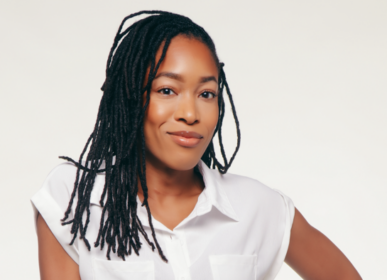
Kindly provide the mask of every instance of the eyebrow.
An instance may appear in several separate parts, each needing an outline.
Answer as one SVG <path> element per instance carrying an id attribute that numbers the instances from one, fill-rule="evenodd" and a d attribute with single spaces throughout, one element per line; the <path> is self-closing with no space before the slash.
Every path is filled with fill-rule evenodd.
<path id="1" fill-rule="evenodd" d="M 210 81 L 214 81 L 214 82 L 218 83 L 216 78 L 213 76 L 208 76 L 206 77 L 201 77 L 200 82 L 201 83 L 205 83 Z"/>
<path id="2" fill-rule="evenodd" d="M 170 72 L 160 72 L 154 79 L 154 80 L 160 77 L 165 77 L 173 79 L 178 81 L 183 82 L 184 80 L 182 76 L 178 74 Z M 199 83 L 205 83 L 210 81 L 214 81 L 214 82 L 218 83 L 216 78 L 213 76 L 206 76 L 200 78 Z"/>

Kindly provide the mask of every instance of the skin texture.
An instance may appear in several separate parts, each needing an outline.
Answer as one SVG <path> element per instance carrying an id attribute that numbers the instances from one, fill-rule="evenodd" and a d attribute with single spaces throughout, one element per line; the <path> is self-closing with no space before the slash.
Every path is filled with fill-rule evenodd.
<path id="1" fill-rule="evenodd" d="M 149 105 L 144 122 L 144 130 L 146 145 L 146 174 L 150 207 L 153 218 L 159 221 L 171 230 L 175 227 L 191 213 L 204 186 L 202 179 L 195 174 L 193 169 L 199 161 L 213 135 L 218 119 L 218 87 L 217 83 L 218 71 L 216 64 L 207 47 L 199 41 L 182 36 L 178 36 L 172 40 L 167 52 L 165 59 L 161 65 L 152 86 Z M 289 248 L 285 261 L 304 279 L 316 280 L 323 279 L 357 280 L 361 278 L 353 266 L 339 249 L 326 237 L 310 225 L 296 209 L 291 235 Z M 37 225 L 38 229 L 40 274 L 43 280 L 80 279 L 78 266 L 63 249 L 50 230 L 39 214 Z M 178 131 L 193 131 L 202 136 L 192 145 L 187 146 L 186 140 L 169 134 Z M 139 185 L 138 197 L 143 200 L 142 189 Z M 161 48 L 157 55 L 156 60 L 161 56 Z"/>
<path id="2" fill-rule="evenodd" d="M 171 42 L 167 51 L 166 56 L 161 65 L 152 84 L 149 106 L 147 110 L 144 122 L 144 131 L 147 150 L 147 164 L 162 166 L 171 170 L 182 171 L 191 171 L 197 164 L 212 138 L 218 119 L 218 100 L 217 96 L 218 86 L 218 69 L 207 46 L 196 39 L 190 39 L 184 36 L 177 36 Z M 187 147 L 176 144 L 169 133 L 176 131 L 193 131 L 203 136 L 198 144 L 192 147 Z M 161 57 L 162 47 L 156 55 L 156 61 Z"/>
<path id="3" fill-rule="evenodd" d="M 80 280 L 79 269 L 78 264 L 74 262 L 71 258 L 65 251 L 53 234 L 40 214 L 39 213 L 37 220 L 38 250 L 39 248 L 39 259 L 40 275 L 42 280 Z"/>
<path id="4" fill-rule="evenodd" d="M 144 131 L 147 150 L 146 156 L 147 166 L 146 174 L 149 198 L 149 204 L 153 217 L 172 230 L 191 213 L 194 208 L 198 198 L 204 187 L 202 180 L 196 176 L 193 171 L 211 140 L 218 120 L 218 99 L 217 95 L 218 87 L 218 69 L 207 46 L 199 41 L 182 36 L 178 36 L 172 40 L 165 57 L 152 84 L 149 105 L 144 122 Z M 184 139 L 178 139 L 169 133 L 178 131 L 188 131 L 197 133 L 203 137 L 194 140 L 197 144 L 187 147 Z M 139 199 L 143 200 L 142 190 L 139 185 Z M 156 56 L 156 62 L 161 55 L 161 47 Z"/>
<path id="5" fill-rule="evenodd" d="M 340 250 L 324 235 L 309 224 L 297 209 L 295 209 L 295 215 L 291 231 L 290 243 L 286 257 L 284 261 L 304 279 L 317 280 L 355 280 L 362 279 L 356 270 L 350 262 Z"/>

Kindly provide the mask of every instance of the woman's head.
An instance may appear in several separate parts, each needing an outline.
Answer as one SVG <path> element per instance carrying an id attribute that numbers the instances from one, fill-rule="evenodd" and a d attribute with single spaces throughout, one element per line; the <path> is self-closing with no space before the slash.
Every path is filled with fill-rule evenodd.
<path id="1" fill-rule="evenodd" d="M 133 249 L 137 254 L 141 246 L 138 235 L 139 230 L 151 246 L 158 249 L 161 257 L 165 258 L 158 244 L 153 228 L 147 199 L 146 170 L 146 160 L 153 160 L 163 164 L 170 168 L 185 170 L 192 169 L 201 158 L 206 165 L 218 168 L 221 173 L 225 173 L 230 166 L 239 147 L 239 126 L 231 96 L 222 66 L 219 62 L 213 42 L 204 29 L 183 16 L 161 11 L 143 11 L 126 17 L 120 25 L 108 58 L 105 81 L 102 89 L 104 93 L 102 97 L 94 130 L 87 142 L 79 160 L 80 164 L 89 146 L 86 168 L 78 164 L 78 171 L 73 193 L 63 221 L 68 218 L 75 195 L 79 197 L 72 223 L 72 232 L 75 238 L 78 232 L 88 247 L 90 246 L 85 236 L 90 215 L 89 208 L 90 197 L 96 174 L 101 171 L 101 164 L 105 164 L 106 179 L 101 201 L 103 211 L 100 230 L 94 246 L 108 246 L 107 258 L 111 250 L 124 259 Z M 231 158 L 227 160 L 222 142 L 221 129 L 224 113 L 223 91 L 225 87 L 229 98 L 237 129 L 238 140 L 236 148 Z M 137 216 L 137 201 L 138 181 L 140 181 L 144 196 L 143 204 L 149 213 L 149 220 L 155 245 L 148 238 Z M 217 131 L 224 166 L 216 159 L 212 138 Z M 126 20 L 141 14 L 152 14 L 140 20 L 123 30 Z M 86 222 L 81 218 L 86 212 Z M 80 176 L 80 169 L 86 170 Z M 190 139 L 181 136 L 195 137 Z"/>
<path id="2" fill-rule="evenodd" d="M 207 148 L 213 136 L 218 120 L 219 111 L 218 106 L 218 96 L 219 92 L 218 81 L 218 63 L 214 60 L 213 55 L 207 46 L 196 38 L 179 35 L 172 39 L 165 56 L 150 87 L 150 97 L 144 120 L 144 131 L 147 163 L 151 161 L 158 165 L 162 165 L 175 170 L 189 170 L 195 167 Z M 156 62 L 161 57 L 163 45 L 161 45 L 156 55 Z"/>
<path id="3" fill-rule="evenodd" d="M 144 11 L 126 17 L 121 24 L 110 52 L 106 72 L 106 79 L 103 87 L 105 99 L 115 103 L 118 110 L 109 115 L 112 119 L 114 114 L 126 116 L 122 120 L 122 126 L 130 129 L 130 138 L 126 130 L 123 135 L 117 130 L 114 141 L 118 139 L 123 142 L 121 146 L 130 146 L 134 139 L 140 139 L 144 150 L 145 146 L 141 130 L 143 125 L 144 113 L 149 103 L 152 84 L 161 64 L 164 60 L 171 43 L 177 37 L 184 37 L 201 42 L 203 46 L 206 46 L 218 71 L 217 79 L 219 96 L 218 101 L 218 125 L 216 129 L 220 129 L 224 114 L 223 89 L 227 85 L 222 67 L 217 55 L 214 43 L 206 31 L 186 17 L 166 12 L 156 11 Z M 209 166 L 217 167 L 221 173 L 225 173 L 234 159 L 237 149 L 229 161 L 226 159 L 221 138 L 221 133 L 218 134 L 224 165 L 216 159 L 212 141 L 202 156 L 202 160 Z M 126 21 L 140 14 L 152 14 L 149 16 L 136 22 L 123 31 L 123 27 Z M 132 153 L 129 149 L 116 151 L 124 157 L 124 153 Z M 114 130 L 113 126 L 109 126 L 108 130 Z M 234 116 L 237 123 L 235 111 L 233 107 Z M 146 102 L 142 103 L 144 95 Z M 239 134 L 238 136 L 238 147 L 239 145 Z M 228 91 L 229 98 L 232 98 Z"/>

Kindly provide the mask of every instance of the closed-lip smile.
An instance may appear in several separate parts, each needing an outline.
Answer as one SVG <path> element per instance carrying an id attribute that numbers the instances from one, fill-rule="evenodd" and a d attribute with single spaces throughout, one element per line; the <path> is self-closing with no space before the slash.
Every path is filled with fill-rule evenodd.
<path id="1" fill-rule="evenodd" d="M 172 132 L 167 132 L 167 134 L 171 136 L 172 140 L 177 144 L 184 147 L 194 147 L 198 145 L 200 141 L 203 137 L 201 134 L 191 131 L 174 131 Z"/>

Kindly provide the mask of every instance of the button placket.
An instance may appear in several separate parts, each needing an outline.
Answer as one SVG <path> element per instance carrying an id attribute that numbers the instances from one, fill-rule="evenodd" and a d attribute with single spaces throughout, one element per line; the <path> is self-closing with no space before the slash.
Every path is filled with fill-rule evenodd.
<path id="1" fill-rule="evenodd" d="M 183 233 L 179 232 L 178 234 L 170 234 L 167 238 L 167 247 L 169 259 L 171 265 L 175 275 L 175 280 L 190 280 L 189 264 L 188 253 L 185 245 Z"/>

